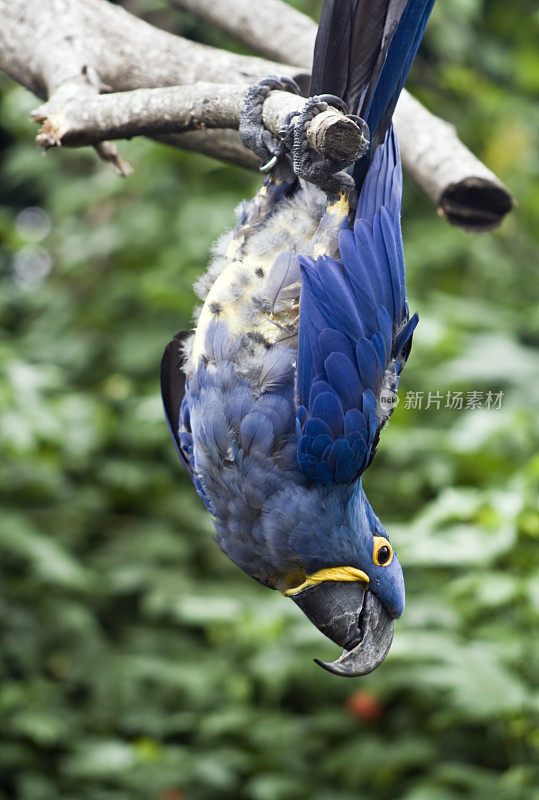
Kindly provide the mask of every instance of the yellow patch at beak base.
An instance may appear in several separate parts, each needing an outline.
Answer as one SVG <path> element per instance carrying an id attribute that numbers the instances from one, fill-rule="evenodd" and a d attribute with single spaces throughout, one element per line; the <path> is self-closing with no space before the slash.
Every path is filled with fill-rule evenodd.
<path id="1" fill-rule="evenodd" d="M 365 572 L 354 567 L 344 566 L 325 569 L 319 571 L 308 576 L 304 582 L 297 586 L 281 592 L 286 596 L 291 596 L 306 588 L 316 585 L 325 581 L 361 581 L 369 583 L 369 578 Z"/>

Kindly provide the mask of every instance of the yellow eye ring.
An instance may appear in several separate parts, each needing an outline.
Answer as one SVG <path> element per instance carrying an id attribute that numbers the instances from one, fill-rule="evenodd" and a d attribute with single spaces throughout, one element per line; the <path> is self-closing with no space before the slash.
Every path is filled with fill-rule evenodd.
<path id="1" fill-rule="evenodd" d="M 389 541 L 385 537 L 375 536 L 374 537 L 373 561 L 375 565 L 387 567 L 391 562 L 393 558 L 393 549 Z"/>

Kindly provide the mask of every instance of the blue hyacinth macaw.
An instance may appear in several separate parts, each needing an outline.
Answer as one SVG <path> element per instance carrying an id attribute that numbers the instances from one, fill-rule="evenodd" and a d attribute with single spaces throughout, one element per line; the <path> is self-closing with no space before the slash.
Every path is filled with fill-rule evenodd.
<path id="1" fill-rule="evenodd" d="M 322 666 L 339 675 L 363 675 L 378 667 L 390 648 L 395 620 L 403 613 L 405 592 L 401 567 L 387 534 L 365 495 L 360 478 L 373 459 L 382 428 L 391 414 L 399 377 L 410 351 L 417 315 L 408 316 L 400 219 L 402 179 L 397 139 L 391 125 L 392 113 L 418 47 L 434 0 L 325 0 L 317 38 L 310 94 L 303 112 L 291 121 L 285 137 L 292 154 L 262 126 L 261 103 L 272 87 L 296 91 L 294 82 L 270 78 L 252 88 L 247 96 L 240 129 L 244 142 L 268 162 L 269 172 L 257 196 L 241 205 L 234 230 L 219 241 L 207 273 L 196 287 L 203 302 L 194 332 L 182 332 L 167 346 L 162 363 L 162 391 L 167 418 L 178 452 L 199 494 L 213 516 L 219 546 L 231 560 L 252 577 L 291 598 L 323 633 L 345 650 L 338 660 Z M 319 158 L 306 145 L 306 125 L 328 102 L 349 112 L 365 135 L 365 145 L 351 168 Z"/>

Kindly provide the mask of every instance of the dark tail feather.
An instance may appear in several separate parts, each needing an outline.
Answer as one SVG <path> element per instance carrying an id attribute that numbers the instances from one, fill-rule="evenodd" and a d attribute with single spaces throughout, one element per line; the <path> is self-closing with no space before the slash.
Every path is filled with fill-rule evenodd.
<path id="1" fill-rule="evenodd" d="M 315 48 L 310 94 L 331 93 L 343 98 L 347 104 L 350 112 L 359 114 L 369 125 L 371 133 L 371 151 L 356 164 L 354 175 L 358 188 L 362 183 L 375 149 L 384 139 L 395 106 L 420 43 L 434 0 L 325 0 L 323 8 Z"/>
<path id="2" fill-rule="evenodd" d="M 330 93 L 345 99 L 348 80 L 348 67 L 350 59 L 350 32 L 353 18 L 352 11 L 354 4 L 353 0 L 325 0 L 322 9 L 315 44 L 309 92 L 311 96 L 326 93 Z"/>
<path id="3" fill-rule="evenodd" d="M 435 0 L 408 0 L 391 39 L 380 71 L 370 83 L 369 92 L 359 113 L 369 124 L 372 138 L 376 137 L 376 145 L 383 141 L 396 104 L 423 36 L 424 31 Z"/>

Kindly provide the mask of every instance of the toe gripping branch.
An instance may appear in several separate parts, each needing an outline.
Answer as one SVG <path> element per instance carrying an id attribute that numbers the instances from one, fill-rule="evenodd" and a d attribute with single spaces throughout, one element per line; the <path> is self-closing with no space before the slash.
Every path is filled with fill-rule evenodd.
<path id="1" fill-rule="evenodd" d="M 263 164 L 259 170 L 263 172 L 270 172 L 279 162 L 281 167 L 287 167 L 286 171 L 290 172 L 289 178 L 294 179 L 292 172 L 291 165 L 287 163 L 287 150 L 285 142 L 266 128 L 263 121 L 263 105 L 270 92 L 275 90 L 286 91 L 299 95 L 300 91 L 299 86 L 292 78 L 272 76 L 263 79 L 249 88 L 246 93 L 243 106 L 240 113 L 240 120 L 239 131 L 242 143 L 252 151 L 261 159 Z"/>
<path id="2" fill-rule="evenodd" d="M 329 191 L 341 191 L 355 188 L 350 175 L 342 171 L 352 163 L 350 159 L 342 160 L 337 157 L 322 156 L 309 145 L 307 134 L 308 126 L 317 115 L 327 110 L 330 106 L 341 111 L 360 128 L 362 141 L 361 149 L 355 154 L 354 161 L 364 155 L 368 150 L 370 142 L 370 133 L 367 123 L 357 115 L 348 114 L 347 106 L 342 99 L 330 94 L 325 94 L 308 98 L 301 112 L 290 114 L 286 124 L 281 131 L 284 142 L 291 153 L 294 174 Z"/>
<path id="3" fill-rule="evenodd" d="M 350 191 L 354 186 L 351 176 L 341 171 L 368 151 L 370 135 L 367 123 L 359 117 L 347 113 L 347 106 L 339 97 L 325 94 L 308 98 L 302 110 L 289 113 L 278 137 L 263 125 L 263 105 L 270 92 L 274 90 L 288 91 L 300 95 L 300 89 L 293 79 L 285 77 L 269 76 L 248 89 L 240 116 L 240 134 L 243 144 L 260 157 L 263 163 L 261 171 L 268 172 L 278 167 L 283 177 L 292 180 L 298 177 L 315 184 L 328 191 Z M 310 146 L 307 134 L 309 125 L 318 114 L 327 110 L 331 106 L 341 111 L 359 127 L 361 134 L 361 147 L 352 160 L 322 155 Z"/>

